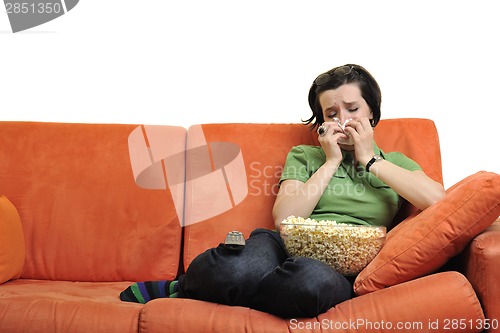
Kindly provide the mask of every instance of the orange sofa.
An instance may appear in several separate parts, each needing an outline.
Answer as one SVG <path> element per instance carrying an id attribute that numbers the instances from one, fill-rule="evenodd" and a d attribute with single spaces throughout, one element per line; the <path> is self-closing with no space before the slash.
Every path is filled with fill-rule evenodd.
<path id="1" fill-rule="evenodd" d="M 177 278 L 199 253 L 222 242 L 229 230 L 241 230 L 246 236 L 257 227 L 273 228 L 271 210 L 285 157 L 291 147 L 298 144 L 317 144 L 317 135 L 301 124 L 206 124 L 189 127 L 112 124 L 83 124 L 28 122 L 0 122 L 0 332 L 86 332 L 159 332 L 412 332 L 500 332 L 500 284 L 497 279 L 500 271 L 500 223 L 495 221 L 500 214 L 500 176 L 492 172 L 479 171 L 450 188 L 442 201 L 422 212 L 408 205 L 395 223 L 404 220 L 391 230 L 379 255 L 358 275 L 354 284 L 355 297 L 338 305 L 316 318 L 280 318 L 244 307 L 234 307 L 187 299 L 156 299 L 144 305 L 119 301 L 119 292 L 135 281 Z M 390 119 L 381 121 L 375 130 L 377 143 L 384 151 L 401 151 L 417 161 L 433 179 L 442 182 L 439 140 L 434 122 L 424 119 Z"/>

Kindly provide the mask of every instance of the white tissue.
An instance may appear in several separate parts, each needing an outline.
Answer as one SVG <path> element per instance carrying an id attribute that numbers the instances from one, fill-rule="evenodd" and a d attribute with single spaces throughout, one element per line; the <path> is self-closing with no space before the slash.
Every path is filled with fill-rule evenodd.
<path id="1" fill-rule="evenodd" d="M 344 134 L 348 137 L 346 138 L 340 138 L 338 141 L 338 143 L 345 145 L 354 145 L 354 142 L 352 138 L 349 133 L 345 131 L 345 127 L 350 120 L 352 120 L 352 118 L 347 119 L 342 125 L 341 122 L 339 118 L 334 118 L 333 121 L 338 123 L 340 128 L 341 128 L 343 134 Z"/>

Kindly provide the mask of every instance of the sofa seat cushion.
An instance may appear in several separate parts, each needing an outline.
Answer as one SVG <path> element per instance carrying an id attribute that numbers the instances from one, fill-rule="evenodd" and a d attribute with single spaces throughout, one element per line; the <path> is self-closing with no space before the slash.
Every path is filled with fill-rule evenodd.
<path id="1" fill-rule="evenodd" d="M 460 318 L 467 322 L 482 321 L 485 317 L 472 287 L 464 276 L 457 272 L 446 272 L 425 277 L 343 302 L 316 318 L 294 318 L 284 319 L 265 313 L 243 307 L 234 307 L 188 299 L 156 299 L 146 304 L 141 315 L 140 332 L 157 333 L 171 332 L 182 333 L 195 333 L 216 332 L 223 333 L 336 332 L 429 332 L 446 331 L 447 320 L 451 318 Z M 479 332 L 480 330 L 472 328 L 460 332 Z M 383 330 L 379 326 L 383 324 L 392 328 Z M 436 326 L 429 328 L 431 324 Z"/>
<path id="2" fill-rule="evenodd" d="M 141 315 L 140 332 L 157 333 L 173 332 L 180 333 L 202 333 L 211 332 L 226 333 L 289 332 L 286 321 L 270 314 L 244 307 L 224 305 L 213 303 L 189 299 L 156 299 L 146 304 Z"/>
<path id="3" fill-rule="evenodd" d="M 7 197 L 1 195 L 0 198 L 0 284 L 11 279 L 19 278 L 23 269 L 25 258 L 25 243 L 22 226 L 19 214 L 17 210 Z"/>
<path id="4" fill-rule="evenodd" d="M 334 309 L 318 317 L 319 321 L 327 319 L 334 323 L 355 322 L 360 324 L 342 332 L 372 333 L 377 332 L 406 332 L 410 333 L 421 332 L 481 332 L 480 324 L 484 322 L 484 314 L 479 301 L 472 286 L 464 276 L 457 272 L 451 271 L 431 275 L 423 277 L 355 298 L 340 304 Z M 463 329 L 456 329 L 457 322 L 468 323 Z"/>
<path id="5" fill-rule="evenodd" d="M 138 321 L 143 305 L 132 303 L 121 302 L 118 294 L 130 284 L 129 282 L 108 282 L 104 283 L 37 280 L 18 279 L 10 281 L 0 286 L 0 327 L 2 333 L 27 332 L 33 333 L 60 332 L 84 333 L 93 332 L 112 333 L 137 332 Z"/>
<path id="6" fill-rule="evenodd" d="M 379 253 L 357 277 L 354 286 L 355 292 L 359 295 L 367 293 L 410 280 L 436 271 L 450 259 L 460 253 L 474 237 L 491 225 L 500 213 L 500 175 L 490 172 L 481 171 L 462 180 L 447 190 L 447 194 L 442 200 L 413 217 L 409 217 L 388 233 L 387 239 Z"/>

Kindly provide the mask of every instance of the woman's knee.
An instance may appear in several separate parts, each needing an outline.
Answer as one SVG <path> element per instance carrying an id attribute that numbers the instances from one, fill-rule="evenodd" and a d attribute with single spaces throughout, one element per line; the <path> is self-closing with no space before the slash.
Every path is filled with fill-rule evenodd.
<path id="1" fill-rule="evenodd" d="M 351 298 L 352 294 L 352 287 L 346 278 L 324 263 L 312 259 L 298 257 L 300 258 L 290 258 L 284 264 L 277 268 L 264 279 L 256 299 L 256 306 L 264 310 L 278 315 L 284 317 L 313 317 L 326 311 L 337 304 Z"/>
<path id="2" fill-rule="evenodd" d="M 281 274 L 287 276 L 293 286 L 294 285 L 303 298 L 313 300 L 322 300 L 336 304 L 350 298 L 352 286 L 347 279 L 332 268 L 322 262 L 308 258 L 299 257 L 287 260 L 282 266 L 277 269 L 281 271 Z"/>
<path id="3" fill-rule="evenodd" d="M 184 291 L 193 298 L 215 301 L 226 304 L 237 305 L 243 305 L 254 296 L 263 278 L 286 260 L 286 254 L 278 240 L 271 231 L 260 230 L 251 234 L 243 249 L 237 250 L 226 248 L 223 243 L 217 247 L 206 251 L 195 258 L 189 266 L 183 279 L 181 286 Z"/>

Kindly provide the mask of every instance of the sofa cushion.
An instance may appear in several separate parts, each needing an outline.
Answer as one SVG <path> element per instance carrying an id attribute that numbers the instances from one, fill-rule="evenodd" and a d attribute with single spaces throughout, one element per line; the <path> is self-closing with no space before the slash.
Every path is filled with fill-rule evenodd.
<path id="1" fill-rule="evenodd" d="M 252 230 L 260 227 L 274 229 L 274 222 L 272 216 L 272 209 L 278 189 L 278 183 L 287 154 L 292 146 L 300 144 L 313 144 L 313 136 L 317 136 L 316 132 L 311 132 L 307 127 L 301 124 L 203 124 L 202 129 L 206 142 L 210 144 L 216 142 L 230 142 L 236 144 L 240 149 L 243 161 L 245 174 L 248 187 L 248 192 L 240 204 L 235 203 L 232 208 L 215 216 L 185 227 L 184 258 L 184 264 L 186 268 L 197 255 L 209 248 L 216 246 L 225 239 L 227 232 L 234 230 L 242 231 L 247 238 Z M 216 205 L 216 201 L 222 200 L 220 196 L 213 196 L 212 204 Z M 199 205 L 189 209 L 202 209 Z M 190 138 L 191 127 L 188 136 L 188 142 Z"/>
<path id="2" fill-rule="evenodd" d="M 176 299 L 157 299 L 146 303 L 142 312 L 139 327 L 139 332 L 158 333 L 172 332 L 179 333 L 207 332 L 228 333 L 266 333 L 270 332 L 277 333 L 289 333 L 287 322 L 283 319 L 267 313 L 240 306 L 231 306 L 196 300 L 175 298 Z"/>
<path id="3" fill-rule="evenodd" d="M 380 148 L 387 152 L 397 151 L 402 153 L 409 157 L 418 163 L 430 178 L 442 184 L 443 183 L 440 144 L 437 130 L 434 122 L 430 119 L 414 118 L 399 118 L 395 119 L 385 119 L 380 121 L 376 127 L 374 133 L 374 138 Z"/>
<path id="4" fill-rule="evenodd" d="M 379 122 L 374 131 L 374 138 L 380 148 L 387 152 L 401 152 L 415 161 L 420 165 L 425 173 L 432 179 L 443 184 L 440 144 L 437 129 L 434 122 L 430 119 L 416 118 L 398 118 L 394 119 L 384 119 Z M 404 200 L 403 205 L 394 220 L 394 224 L 397 224 L 408 216 L 416 213 L 418 209 Z"/>
<path id="5" fill-rule="evenodd" d="M 381 149 L 386 152 L 401 152 L 419 164 L 428 176 L 432 179 L 442 184 L 443 182 L 442 172 L 441 153 L 438 133 L 434 122 L 430 119 L 418 118 L 396 118 L 394 119 L 382 119 L 377 125 L 374 131 L 374 140 Z M 313 135 L 313 140 L 314 144 L 319 145 L 317 135 Z M 421 139 L 425 136 L 425 140 Z"/>
<path id="6" fill-rule="evenodd" d="M 272 209 L 278 189 L 278 183 L 288 151 L 295 145 L 304 144 L 318 145 L 318 135 L 307 126 L 300 124 L 202 124 L 202 128 L 206 142 L 231 142 L 236 144 L 240 147 L 245 167 L 248 186 L 248 193 L 244 200 L 231 209 L 216 216 L 195 224 L 185 226 L 184 260 L 185 268 L 200 253 L 211 247 L 217 246 L 224 238 L 228 231 L 235 230 L 242 231 L 247 237 L 256 227 L 274 228 L 274 222 L 272 218 Z M 442 183 L 441 162 L 438 134 L 432 120 L 414 118 L 412 119 L 389 119 L 380 121 L 375 131 L 375 138 L 380 148 L 387 152 L 394 151 L 400 151 L 416 161 L 434 180 Z M 401 215 L 405 217 L 412 211 L 412 205 L 406 205 Z M 426 142 L 419 140 L 423 134 L 426 138 Z M 398 216 L 396 221 L 400 221 L 403 217 Z M 201 208 L 193 206 L 195 210 Z"/>
<path id="7" fill-rule="evenodd" d="M 0 284 L 11 279 L 19 278 L 23 268 L 25 257 L 25 244 L 22 226 L 19 214 L 14 205 L 10 202 L 8 198 L 2 195 L 0 198 Z"/>
<path id="8" fill-rule="evenodd" d="M 78 282 L 18 279 L 0 285 L 0 329 L 1 333 L 16 332 L 43 333 L 48 332 L 76 332 L 137 333 L 140 314 L 143 308 L 143 304 L 124 302 L 120 301 L 118 294 L 128 286 L 131 282 Z"/>
<path id="9" fill-rule="evenodd" d="M 14 202 L 22 219 L 26 243 L 26 257 L 22 278 L 85 281 L 133 281 L 176 278 L 179 266 L 182 230 L 178 215 L 169 188 L 151 190 L 138 185 L 133 173 L 128 141 L 130 134 L 139 126 L 127 124 L 96 124 L 17 122 L 0 122 L 0 190 Z M 184 146 L 185 142 L 185 128 L 170 132 L 169 143 Z M 146 128 L 142 140 L 148 143 L 151 136 Z M 142 147 L 146 150 L 147 161 L 151 163 L 151 155 L 147 154 L 148 147 L 145 143 Z"/>
<path id="10" fill-rule="evenodd" d="M 426 276 L 358 297 L 339 304 L 333 309 L 317 317 L 320 322 L 329 319 L 336 330 L 324 330 L 328 332 L 339 331 L 357 333 L 390 332 L 406 333 L 429 332 L 480 332 L 481 330 L 474 327 L 458 330 L 451 326 L 457 321 L 471 323 L 483 323 L 484 315 L 479 301 L 471 285 L 463 275 L 454 271 L 449 271 Z M 337 328 L 343 323 L 342 330 Z M 353 328 L 349 323 L 355 323 Z"/>
<path id="11" fill-rule="evenodd" d="M 359 295 L 371 292 L 419 277 L 437 270 L 451 258 L 461 252 L 472 239 L 491 224 L 500 214 L 500 176 L 494 173 L 481 171 L 466 178 L 448 189 L 445 197 L 439 202 L 425 210 L 416 216 L 408 218 L 388 233 L 387 239 L 380 252 L 374 259 L 357 277 L 354 284 L 354 290 Z"/>

